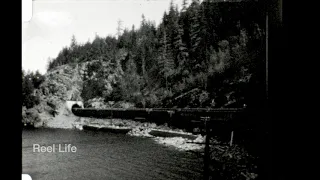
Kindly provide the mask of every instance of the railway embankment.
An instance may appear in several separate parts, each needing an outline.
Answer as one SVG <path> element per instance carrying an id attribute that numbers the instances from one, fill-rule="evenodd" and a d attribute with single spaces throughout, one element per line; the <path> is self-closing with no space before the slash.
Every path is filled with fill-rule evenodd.
<path id="1" fill-rule="evenodd" d="M 82 117 L 73 123 L 73 128 L 81 130 L 102 131 L 109 131 L 109 132 L 126 134 L 130 136 L 142 137 L 149 138 L 153 138 L 157 143 L 172 147 L 174 147 L 179 150 L 200 150 L 204 147 L 202 144 L 204 141 L 205 137 L 199 134 L 197 135 L 186 131 L 182 129 L 178 129 L 169 127 L 166 124 L 162 125 L 158 125 L 155 123 L 145 122 L 141 122 L 133 120 L 127 119 L 106 119 L 88 118 Z"/>

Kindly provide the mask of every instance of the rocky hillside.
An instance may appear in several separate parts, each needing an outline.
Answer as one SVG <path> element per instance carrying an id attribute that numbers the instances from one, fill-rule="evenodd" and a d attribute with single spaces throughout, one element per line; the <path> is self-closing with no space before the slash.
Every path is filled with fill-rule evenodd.
<path id="1" fill-rule="evenodd" d="M 93 64 L 98 62 L 105 66 L 107 66 L 105 63 L 97 61 L 90 61 L 92 62 L 80 63 L 76 65 L 72 64 L 59 66 L 49 71 L 45 75 L 45 81 L 41 84 L 39 88 L 34 90 L 34 95 L 39 97 L 39 104 L 38 104 L 31 108 L 22 107 L 22 122 L 34 124 L 35 127 L 44 126 L 48 127 L 65 128 L 70 128 L 73 122 L 78 119 L 72 113 L 67 110 L 65 105 L 66 101 L 83 101 L 81 95 L 83 87 L 84 79 L 95 79 L 95 73 L 89 76 L 87 72 L 88 68 Z M 111 83 L 115 80 L 110 77 L 104 81 L 106 89 L 110 91 Z M 99 99 L 95 97 L 95 99 L 87 101 L 94 106 L 102 106 L 99 103 Z"/>
<path id="2" fill-rule="evenodd" d="M 185 108 L 209 107 L 216 108 L 239 108 L 244 106 L 257 108 L 262 105 L 265 100 L 265 24 L 264 15 L 261 10 L 263 4 L 254 1 L 238 3 L 213 3 L 193 1 L 191 5 L 185 8 L 181 12 L 170 5 L 169 12 L 164 14 L 162 23 L 157 26 L 143 17 L 140 27 L 125 30 L 122 35 L 117 38 L 112 36 L 102 37 L 96 36 L 92 42 L 79 43 L 73 35 L 70 46 L 62 48 L 57 57 L 48 62 L 48 72 L 45 76 L 45 80 L 35 92 L 36 96 L 34 103 L 23 108 L 23 121 L 50 125 L 51 119 L 56 119 L 61 115 L 63 104 L 66 100 L 80 100 L 84 102 L 85 107 L 103 108 L 108 107 L 158 107 L 167 108 L 174 107 Z M 33 102 L 33 99 L 26 97 L 28 101 Z"/>
<path id="3" fill-rule="evenodd" d="M 128 88 L 125 88 L 128 82 L 124 81 L 125 77 L 120 64 L 115 66 L 109 61 L 104 61 L 94 60 L 89 62 L 77 63 L 72 63 L 56 67 L 48 71 L 45 75 L 45 79 L 38 88 L 33 91 L 34 95 L 38 97 L 40 103 L 30 108 L 22 107 L 22 123 L 30 123 L 37 127 L 42 126 L 64 128 L 71 128 L 73 122 L 77 121 L 77 117 L 67 110 L 65 105 L 66 101 L 83 101 L 86 107 L 103 108 L 114 107 L 119 108 L 140 107 L 138 103 L 144 99 L 147 107 L 214 107 L 217 103 L 220 107 L 233 101 L 231 94 L 225 99 L 220 100 L 214 97 L 210 96 L 209 92 L 196 88 L 186 92 L 178 93 L 173 96 L 164 96 L 161 90 L 147 91 L 143 94 L 134 95 L 133 91 L 127 92 Z M 133 94 L 133 97 L 128 97 L 129 101 L 123 101 L 127 99 L 124 95 L 128 96 Z M 115 99 L 114 97 L 122 93 L 122 97 Z M 143 92 L 145 89 L 139 90 L 137 92 Z M 150 102 L 150 98 L 153 102 L 153 106 Z M 157 97 L 152 100 L 153 96 Z"/>

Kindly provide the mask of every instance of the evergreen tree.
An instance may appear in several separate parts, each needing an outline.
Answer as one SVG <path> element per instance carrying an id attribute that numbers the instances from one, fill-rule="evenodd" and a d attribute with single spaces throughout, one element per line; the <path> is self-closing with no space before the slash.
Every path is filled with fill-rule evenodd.
<path id="1" fill-rule="evenodd" d="M 176 72 L 177 73 L 182 77 L 182 76 L 186 76 L 188 74 L 190 67 L 191 66 L 188 66 L 189 57 L 189 53 L 187 47 L 187 45 L 183 42 L 183 38 L 184 32 L 182 25 L 177 24 L 177 28 L 179 33 L 175 39 L 174 46 L 176 50 L 177 48 L 177 58 L 178 64 Z"/>
<path id="2" fill-rule="evenodd" d="M 121 35 L 122 29 L 123 31 L 122 22 L 123 22 L 120 18 L 117 22 L 117 33 L 116 33 L 118 40 Z"/>
<path id="3" fill-rule="evenodd" d="M 72 35 L 71 41 L 70 48 L 71 51 L 75 50 L 77 46 L 77 41 L 75 35 Z"/>
<path id="4" fill-rule="evenodd" d="M 22 72 L 22 106 L 24 106 L 27 108 L 31 108 L 35 105 L 39 104 L 40 101 L 38 96 L 34 94 L 34 92 L 37 88 L 38 90 L 40 85 L 44 80 L 44 76 L 37 71 L 35 73 L 30 71 L 26 73 L 23 69 Z"/>
<path id="5" fill-rule="evenodd" d="M 58 66 L 74 62 L 83 62 L 95 60 L 107 61 L 111 65 L 98 70 L 104 73 L 101 73 L 100 82 L 105 78 L 105 74 L 117 72 L 122 85 L 113 84 L 116 91 L 127 92 L 137 97 L 151 92 L 158 96 L 158 101 L 165 97 L 160 95 L 166 92 L 179 94 L 198 87 L 209 92 L 211 98 L 226 99 L 222 96 L 229 97 L 230 92 L 245 86 L 238 82 L 248 83 L 254 74 L 264 73 L 257 68 L 263 67 L 264 59 L 264 27 L 265 23 L 263 13 L 259 13 L 259 8 L 255 8 L 257 3 L 253 2 L 225 3 L 214 3 L 208 0 L 201 1 L 193 0 L 189 7 L 188 0 L 183 0 L 181 13 L 171 0 L 168 12 L 164 12 L 162 21 L 157 27 L 142 14 L 141 24 L 139 28 L 123 29 L 121 23 L 118 21 L 117 37 L 109 36 L 103 38 L 96 36 L 92 43 L 79 44 L 73 34 L 70 46 L 62 48 L 57 57 L 49 61 L 47 69 L 52 69 Z M 123 97 L 128 100 L 135 101 L 133 97 Z M 135 88 L 130 90 L 129 83 Z M 135 73 L 131 72 L 129 68 L 133 68 Z"/>
<path id="6" fill-rule="evenodd" d="M 122 94 L 124 95 L 123 99 L 128 101 L 135 102 L 136 99 L 134 99 L 140 95 L 140 93 L 139 95 L 141 84 L 141 78 L 138 74 L 137 72 L 137 68 L 135 62 L 134 63 L 133 59 L 129 59 L 126 65 L 127 67 L 121 82 L 120 85 L 122 90 Z"/>
<path id="7" fill-rule="evenodd" d="M 186 12 L 188 7 L 187 8 L 188 2 L 188 0 L 183 0 L 182 4 L 182 8 L 181 12 Z"/>
<path id="8" fill-rule="evenodd" d="M 163 30 L 159 30 L 162 32 L 161 35 L 162 37 L 160 41 L 161 46 L 160 46 L 159 50 L 158 63 L 160 75 L 165 78 L 165 86 L 168 91 L 169 86 L 168 79 L 174 72 L 174 60 L 172 57 L 172 56 L 168 50 L 169 49 L 167 39 L 167 35 L 166 30 L 164 26 L 159 27 Z"/>

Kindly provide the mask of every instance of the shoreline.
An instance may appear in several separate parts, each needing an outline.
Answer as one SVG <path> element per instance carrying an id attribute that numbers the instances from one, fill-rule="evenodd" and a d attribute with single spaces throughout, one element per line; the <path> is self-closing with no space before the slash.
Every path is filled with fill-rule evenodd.
<path id="1" fill-rule="evenodd" d="M 178 151 L 189 153 L 196 153 L 198 156 L 204 153 L 205 141 L 205 136 L 200 135 L 194 135 L 195 139 L 191 140 L 190 138 L 182 137 L 163 137 L 151 135 L 150 131 L 155 130 L 160 131 L 166 133 L 175 133 L 176 134 L 189 135 L 193 133 L 186 132 L 180 129 L 174 129 L 164 125 L 156 125 L 155 123 L 145 122 L 141 122 L 128 119 L 103 119 L 89 118 L 77 117 L 74 122 L 69 119 L 68 123 L 62 124 L 56 123 L 60 121 L 53 122 L 50 126 L 42 126 L 34 127 L 34 129 L 63 129 L 73 131 L 84 131 L 83 126 L 89 126 L 101 128 L 129 128 L 132 130 L 122 135 L 129 136 L 145 138 L 151 138 L 154 143 L 174 149 Z M 254 162 L 255 157 L 251 156 L 245 149 L 236 144 L 232 146 L 220 144 L 216 139 L 211 139 L 216 145 L 212 152 L 212 158 L 219 163 L 219 167 L 224 164 L 227 164 L 229 168 L 233 169 L 237 169 L 237 172 L 241 172 L 241 176 L 243 176 L 249 179 L 255 179 L 258 175 L 256 172 L 257 166 Z M 223 173 L 230 173 L 226 170 L 222 170 Z M 239 162 L 241 162 L 241 166 L 239 166 Z M 100 131 L 98 130 L 92 130 L 95 131 Z M 58 126 L 51 126 L 56 125 Z"/>
<path id="2" fill-rule="evenodd" d="M 199 144 L 205 141 L 205 136 L 200 135 L 196 135 L 192 133 L 180 129 L 169 127 L 165 125 L 157 125 L 156 123 L 135 121 L 130 119 L 103 119 L 83 117 L 74 117 L 73 120 L 66 120 L 54 122 L 46 123 L 41 123 L 41 125 L 35 125 L 34 129 L 42 128 L 57 129 L 62 129 L 77 130 L 84 131 L 82 130 L 99 131 L 109 131 L 115 133 L 124 134 L 130 136 L 149 138 L 151 138 L 157 143 L 161 145 L 172 147 L 180 151 L 187 151 L 191 150 L 196 151 L 203 150 L 205 145 Z M 88 127 L 88 129 L 84 129 L 83 126 Z"/>
<path id="3" fill-rule="evenodd" d="M 184 131 L 180 129 L 174 129 L 170 127 L 163 125 L 156 125 L 155 123 L 145 122 L 141 122 L 128 119 L 104 119 L 88 118 L 84 118 L 82 126 L 82 130 L 84 125 L 89 126 L 102 128 L 125 129 L 132 129 L 126 133 L 126 135 L 138 137 L 144 137 L 151 138 L 157 143 L 166 146 L 170 146 L 175 148 L 180 151 L 197 150 L 202 150 L 204 147 L 204 145 L 196 144 L 192 144 L 192 142 L 204 142 L 205 138 L 200 135 L 195 135 L 191 133 Z M 173 132 L 175 137 L 165 137 L 157 136 L 151 131 L 160 131 L 166 134 L 166 133 L 172 135 Z M 194 136 L 192 140 L 186 137 L 180 137 L 185 135 Z M 81 124 L 75 125 L 81 129 Z"/>

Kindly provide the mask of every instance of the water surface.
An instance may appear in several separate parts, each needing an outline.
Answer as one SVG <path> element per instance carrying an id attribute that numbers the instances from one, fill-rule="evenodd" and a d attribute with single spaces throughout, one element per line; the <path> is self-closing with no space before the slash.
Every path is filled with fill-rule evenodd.
<path id="1" fill-rule="evenodd" d="M 37 129 L 33 130 L 23 130 L 22 137 L 22 172 L 28 174 L 35 180 L 50 179 L 58 180 L 67 179 L 87 180 L 94 179 L 136 180 L 163 179 L 201 179 L 203 163 L 201 159 L 190 153 L 178 151 L 173 148 L 157 144 L 152 139 L 148 138 L 133 137 L 121 134 L 115 134 L 104 132 L 52 129 Z M 70 144 L 78 149 L 76 152 L 58 152 L 58 147 L 55 152 L 33 152 L 33 144 L 38 144 L 46 146 Z"/>

